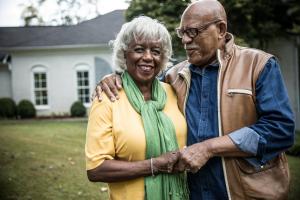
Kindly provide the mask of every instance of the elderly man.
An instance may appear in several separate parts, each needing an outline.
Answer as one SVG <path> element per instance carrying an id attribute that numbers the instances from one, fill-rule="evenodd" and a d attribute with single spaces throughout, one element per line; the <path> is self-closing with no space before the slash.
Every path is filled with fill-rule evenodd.
<path id="1" fill-rule="evenodd" d="M 191 199 L 286 199 L 289 186 L 289 173 L 284 151 L 293 145 L 294 137 L 294 121 L 287 94 L 277 60 L 271 55 L 259 50 L 237 46 L 234 42 L 234 36 L 227 32 L 227 22 L 225 10 L 218 1 L 210 0 L 200 0 L 188 6 L 184 12 L 177 33 L 182 40 L 187 56 L 187 60 L 171 68 L 165 75 L 164 80 L 172 85 L 178 96 L 179 107 L 185 115 L 188 126 L 188 136 L 187 143 L 188 147 L 182 150 L 180 159 L 174 169 L 178 171 L 188 170 L 188 180 Z M 121 87 L 118 76 L 112 76 L 100 82 L 101 87 L 112 100 L 117 96 L 117 87 Z"/>

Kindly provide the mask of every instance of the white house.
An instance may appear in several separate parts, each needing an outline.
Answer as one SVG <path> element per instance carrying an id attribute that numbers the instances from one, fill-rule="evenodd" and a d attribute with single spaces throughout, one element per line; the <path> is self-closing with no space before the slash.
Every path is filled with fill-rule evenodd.
<path id="1" fill-rule="evenodd" d="M 1 61 L 0 68 L 0 97 L 12 97 L 17 103 L 23 99 L 27 99 L 34 103 L 38 116 L 59 115 L 67 115 L 73 102 L 81 100 L 87 108 L 90 104 L 90 97 L 98 80 L 105 74 L 112 72 L 111 63 L 111 49 L 108 44 L 110 40 L 114 39 L 124 21 L 124 11 L 117 10 L 88 21 L 72 26 L 48 26 L 26 27 L 0 27 L 0 57 Z"/>
<path id="2" fill-rule="evenodd" d="M 72 103 L 80 99 L 88 108 L 90 104 L 89 98 L 97 82 L 102 76 L 112 71 L 111 64 L 111 50 L 107 43 L 114 38 L 124 22 L 124 11 L 118 10 L 85 22 L 72 26 L 55 26 L 19 27 L 0 27 L 0 97 L 12 97 L 17 103 L 22 99 L 29 99 L 34 103 L 39 116 L 68 114 Z M 281 65 L 281 69 L 285 80 L 295 117 L 298 131 L 300 128 L 300 89 L 299 85 L 300 75 L 300 37 L 292 37 L 288 38 L 278 39 L 270 43 L 267 51 L 278 57 Z"/>

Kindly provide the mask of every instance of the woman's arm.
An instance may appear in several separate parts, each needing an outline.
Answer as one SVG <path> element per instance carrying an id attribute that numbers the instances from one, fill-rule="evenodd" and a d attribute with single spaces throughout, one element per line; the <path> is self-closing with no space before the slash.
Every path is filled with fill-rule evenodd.
<path id="1" fill-rule="evenodd" d="M 116 160 L 105 160 L 102 164 L 95 168 L 87 171 L 87 175 L 89 180 L 93 182 L 115 182 L 128 180 L 136 178 L 141 177 L 149 176 L 153 174 L 164 173 L 171 173 L 173 169 L 174 164 L 178 161 L 179 152 L 177 151 L 175 152 L 169 152 L 155 158 L 152 158 L 152 170 L 151 167 L 151 159 L 140 161 L 133 161 L 135 162 Z"/>

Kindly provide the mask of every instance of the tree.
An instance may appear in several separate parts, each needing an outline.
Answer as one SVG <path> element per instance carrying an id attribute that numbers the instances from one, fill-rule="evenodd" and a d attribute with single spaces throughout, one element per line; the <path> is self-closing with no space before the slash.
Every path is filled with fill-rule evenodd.
<path id="1" fill-rule="evenodd" d="M 32 0 L 22 4 L 23 8 L 23 11 L 21 16 L 24 21 L 25 26 L 36 25 L 71 25 L 76 24 L 89 18 L 95 17 L 95 16 L 99 15 L 98 4 L 98 0 L 58 0 L 54 1 L 46 0 Z M 47 6 L 46 3 L 52 3 L 54 2 L 57 8 L 55 15 L 52 16 L 50 20 L 47 21 L 45 18 L 46 16 L 39 12 L 40 9 Z M 84 14 L 80 12 L 83 8 L 88 9 L 88 14 Z"/>
<path id="2" fill-rule="evenodd" d="M 44 22 L 39 13 L 38 9 L 31 3 L 30 4 L 26 6 L 21 15 L 21 17 L 24 21 L 26 27 L 27 26 L 37 24 L 44 24 Z"/>
<path id="3" fill-rule="evenodd" d="M 299 28 L 300 22 L 299 16 L 300 12 L 300 2 L 296 0 L 228 0 L 219 0 L 224 6 L 227 12 L 228 18 L 228 25 L 229 31 L 240 37 L 245 41 L 251 46 L 263 48 L 267 47 L 267 43 L 276 37 L 280 36 L 284 37 L 295 34 L 299 34 L 300 32 Z"/>
<path id="4" fill-rule="evenodd" d="M 300 0 L 219 0 L 224 6 L 228 15 L 228 25 L 229 31 L 238 36 L 236 39 L 238 43 L 254 47 L 264 48 L 269 41 L 279 36 L 287 36 L 293 34 L 300 34 Z M 181 41 L 176 37 L 175 28 L 179 25 L 181 14 L 190 1 L 188 0 L 154 0 L 150 1 L 144 0 L 132 0 L 130 5 L 126 13 L 126 19 L 130 20 L 136 16 L 145 15 L 156 18 L 165 24 L 170 32 L 173 40 L 173 46 L 176 57 L 183 55 Z"/>

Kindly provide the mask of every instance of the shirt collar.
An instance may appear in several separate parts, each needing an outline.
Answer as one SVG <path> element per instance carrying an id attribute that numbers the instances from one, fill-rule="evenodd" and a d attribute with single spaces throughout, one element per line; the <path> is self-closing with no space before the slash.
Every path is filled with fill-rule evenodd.
<path id="1" fill-rule="evenodd" d="M 189 68 L 192 73 L 196 73 L 200 75 L 204 74 L 203 73 L 203 69 L 206 68 L 212 67 L 214 68 L 218 68 L 219 66 L 219 64 L 217 60 L 214 60 L 214 61 L 204 67 L 199 67 L 193 64 L 191 64 L 190 63 Z"/>

